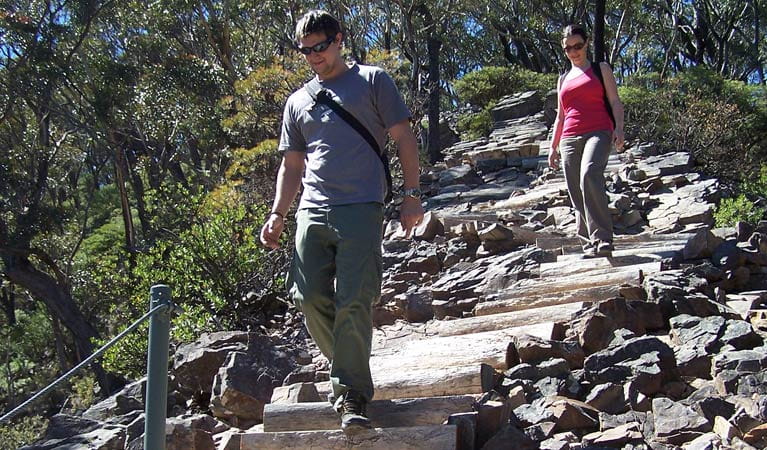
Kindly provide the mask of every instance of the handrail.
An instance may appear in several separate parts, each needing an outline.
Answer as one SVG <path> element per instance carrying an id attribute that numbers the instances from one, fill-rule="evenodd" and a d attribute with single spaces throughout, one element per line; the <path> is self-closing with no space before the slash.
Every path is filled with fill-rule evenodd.
<path id="1" fill-rule="evenodd" d="M 64 381 L 70 378 L 81 369 L 86 366 L 147 320 L 162 317 L 159 313 L 164 312 L 169 312 L 177 307 L 170 299 L 170 289 L 163 285 L 156 285 L 151 288 L 150 295 L 150 310 L 145 314 L 99 349 L 66 373 L 24 402 L 0 418 L 0 424 L 9 421 L 35 401 L 48 393 Z M 154 358 L 159 362 L 165 361 L 164 370 L 150 370 L 147 385 L 167 386 L 168 336 L 169 320 L 151 320 L 150 325 L 150 334 L 148 356 L 148 365 L 152 367 L 152 340 L 158 341 L 160 345 L 164 344 L 164 349 L 156 349 L 155 353 L 160 354 Z M 164 424 L 165 416 L 165 407 L 163 406 L 161 411 L 150 411 L 150 403 L 147 399 L 146 406 L 146 416 L 158 416 Z M 157 380 L 152 378 L 158 378 L 163 374 L 165 375 L 163 379 Z M 158 332 L 152 329 L 159 328 Z"/>

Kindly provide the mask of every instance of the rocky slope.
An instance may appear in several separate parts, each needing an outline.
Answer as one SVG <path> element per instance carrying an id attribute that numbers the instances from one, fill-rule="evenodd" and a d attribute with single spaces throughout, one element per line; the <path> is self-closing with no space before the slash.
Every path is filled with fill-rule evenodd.
<path id="1" fill-rule="evenodd" d="M 690 156 L 684 153 L 658 154 L 653 144 L 636 145 L 610 160 L 606 174 L 616 236 L 612 258 L 581 259 L 574 235 L 574 218 L 561 174 L 545 168 L 552 99 L 526 93 L 505 99 L 493 113 L 497 125 L 488 139 L 457 143 L 447 150 L 445 164 L 421 176 L 428 216 L 412 237 L 402 236 L 395 219 L 388 224 L 384 244 L 385 279 L 381 301 L 375 308 L 376 333 L 371 364 L 377 393 L 369 411 L 376 429 L 349 437 L 338 430 L 339 419 L 325 399 L 329 391 L 327 362 L 309 343 L 306 352 L 285 344 L 284 334 L 269 336 L 243 332 L 213 333 L 179 349 L 174 356 L 167 434 L 168 449 L 386 448 L 409 449 L 764 448 L 767 444 L 767 226 L 713 229 L 713 208 L 721 192 L 717 181 L 693 172 Z M 137 382 L 80 415 L 56 415 L 44 440 L 30 448 L 91 448 L 106 449 L 141 448 L 143 427 L 143 382 Z M 293 314 L 286 323 L 298 326 L 301 316 Z M 306 338 L 305 332 L 295 329 L 293 339 Z"/>

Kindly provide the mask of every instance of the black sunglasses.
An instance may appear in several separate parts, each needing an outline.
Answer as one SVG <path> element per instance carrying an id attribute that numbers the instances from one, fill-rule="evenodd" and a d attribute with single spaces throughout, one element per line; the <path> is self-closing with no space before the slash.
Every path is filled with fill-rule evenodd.
<path id="1" fill-rule="evenodd" d="M 335 36 L 333 36 L 328 38 L 328 39 L 313 46 L 307 47 L 302 47 L 298 46 L 297 49 L 299 52 L 305 55 L 309 55 L 313 52 L 320 53 L 325 51 L 335 40 Z"/>
<path id="2" fill-rule="evenodd" d="M 571 46 L 567 46 L 563 47 L 563 50 L 567 53 L 572 50 L 579 51 L 584 48 L 585 44 L 584 42 L 580 42 L 582 43 L 578 43 Z"/>

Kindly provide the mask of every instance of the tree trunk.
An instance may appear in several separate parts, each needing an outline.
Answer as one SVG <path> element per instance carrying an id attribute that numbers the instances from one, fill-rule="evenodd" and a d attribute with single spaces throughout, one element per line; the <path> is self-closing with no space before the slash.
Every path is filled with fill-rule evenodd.
<path id="1" fill-rule="evenodd" d="M 64 340 L 64 336 L 61 329 L 60 322 L 55 315 L 51 314 L 51 324 L 54 336 L 56 356 L 58 361 L 59 367 L 62 374 L 69 370 L 70 366 L 66 352 Z"/>
<path id="2" fill-rule="evenodd" d="M 49 275 L 35 268 L 27 258 L 19 255 L 3 252 L 2 257 L 5 268 L 5 276 L 13 283 L 29 291 L 32 296 L 41 300 L 52 314 L 72 333 L 78 360 L 83 360 L 93 353 L 92 339 L 98 338 L 99 334 L 91 324 L 84 317 L 71 295 L 67 286 L 63 286 L 56 280 Z M 104 371 L 98 363 L 94 363 L 93 367 L 100 385 L 105 392 L 110 392 L 110 382 Z"/>
<path id="3" fill-rule="evenodd" d="M 141 176 L 136 169 L 138 166 L 138 159 L 134 150 L 130 149 L 126 152 L 128 165 L 127 170 L 130 177 L 130 183 L 133 190 L 138 215 L 142 233 L 144 238 L 150 235 L 151 228 L 149 215 L 147 213 L 145 199 L 144 201 L 145 191 L 144 184 Z"/>
<path id="4" fill-rule="evenodd" d="M 7 287 L 0 289 L 0 303 L 1 303 L 9 326 L 13 326 L 16 322 L 15 311 L 15 294 L 12 285 Z"/>
<path id="5" fill-rule="evenodd" d="M 594 62 L 599 63 L 605 61 L 605 6 L 606 0 L 595 0 L 595 12 L 593 36 L 594 46 Z"/>
<path id="6" fill-rule="evenodd" d="M 440 136 L 440 128 L 439 124 L 440 118 L 440 54 L 442 42 L 435 35 L 430 35 L 427 40 L 427 44 L 429 64 L 429 82 L 428 86 L 429 96 L 428 121 L 429 122 L 428 141 L 428 151 L 430 162 L 434 163 L 442 159 Z"/>
<path id="7" fill-rule="evenodd" d="M 116 180 L 115 178 L 119 194 L 125 232 L 124 231 L 125 247 L 127 252 L 132 255 L 135 247 L 134 242 L 135 236 L 130 204 L 126 186 L 126 169 L 125 154 L 121 146 L 114 137 L 114 131 L 111 129 L 109 133 L 110 137 L 109 141 L 114 151 L 114 161 Z"/>
<path id="8" fill-rule="evenodd" d="M 751 46 L 751 54 L 755 60 L 755 64 L 759 82 L 761 84 L 765 84 L 765 77 L 764 68 L 759 53 L 759 44 L 761 40 L 760 28 L 759 5 L 758 0 L 750 0 L 751 8 L 753 12 L 753 24 L 754 34 Z"/>

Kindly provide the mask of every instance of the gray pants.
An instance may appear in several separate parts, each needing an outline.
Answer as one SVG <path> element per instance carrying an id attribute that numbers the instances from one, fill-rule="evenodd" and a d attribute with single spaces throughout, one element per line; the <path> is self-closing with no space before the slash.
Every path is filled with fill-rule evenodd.
<path id="1" fill-rule="evenodd" d="M 382 264 L 383 207 L 378 202 L 300 209 L 296 215 L 297 224 L 295 253 L 287 281 L 287 288 L 297 307 L 304 313 L 306 327 L 321 351 L 332 362 L 330 377 L 336 399 L 349 390 L 357 390 L 368 402 L 372 399 L 374 391 L 369 364 L 372 340 L 372 304 L 381 296 Z"/>
<path id="2" fill-rule="evenodd" d="M 568 188 L 569 196 L 576 213 L 576 221 L 577 233 L 585 248 L 603 242 L 611 243 L 613 239 L 611 216 L 608 209 L 608 202 L 605 185 L 604 173 L 612 146 L 612 133 L 608 130 L 603 130 L 572 137 L 563 137 L 560 142 L 560 152 L 562 157 L 564 174 Z"/>

